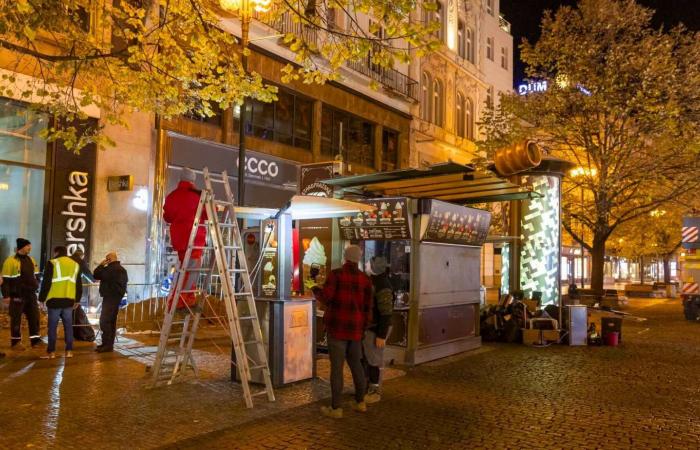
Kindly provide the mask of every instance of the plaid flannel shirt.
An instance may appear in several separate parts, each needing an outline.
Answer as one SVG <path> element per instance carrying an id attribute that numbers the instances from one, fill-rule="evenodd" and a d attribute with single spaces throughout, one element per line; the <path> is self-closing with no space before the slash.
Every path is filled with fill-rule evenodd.
<path id="1" fill-rule="evenodd" d="M 325 282 L 320 299 L 325 305 L 324 322 L 329 337 L 340 340 L 347 340 L 358 341 L 362 339 L 364 331 L 371 320 L 372 296 L 372 283 L 368 276 L 358 269 L 357 264 L 346 262 L 341 268 L 331 271 Z"/>

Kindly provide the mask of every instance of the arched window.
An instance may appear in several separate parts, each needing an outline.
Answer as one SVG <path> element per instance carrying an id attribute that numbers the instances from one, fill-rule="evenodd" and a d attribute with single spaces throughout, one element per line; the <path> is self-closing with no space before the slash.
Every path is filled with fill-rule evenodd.
<path id="1" fill-rule="evenodd" d="M 440 80 L 436 78 L 433 82 L 432 97 L 433 97 L 432 108 L 433 123 L 441 127 L 444 126 L 444 89 L 443 84 Z"/>
<path id="2" fill-rule="evenodd" d="M 474 36 L 474 32 L 471 28 L 467 28 L 465 32 L 465 57 L 469 62 L 474 63 L 475 61 L 474 57 L 475 53 L 475 48 L 474 43 L 475 41 Z"/>
<path id="3" fill-rule="evenodd" d="M 463 95 L 458 92 L 456 96 L 455 109 L 456 107 L 455 116 L 455 130 L 456 134 L 460 137 L 466 137 L 465 132 L 465 126 L 466 122 L 465 113 L 466 115 L 465 106 L 465 100 Z"/>
<path id="4" fill-rule="evenodd" d="M 470 99 L 466 97 L 464 105 L 464 121 L 465 137 L 473 141 L 475 137 L 474 128 L 474 118 L 475 120 L 474 102 Z"/>
<path id="5" fill-rule="evenodd" d="M 467 58 L 465 50 L 465 29 L 464 22 L 460 20 L 458 23 L 457 44 L 458 50 L 458 54 L 461 58 L 465 59 Z"/>
<path id="6" fill-rule="evenodd" d="M 432 80 L 430 74 L 427 72 L 423 72 L 421 79 L 421 119 L 427 121 L 431 121 L 432 116 L 431 112 L 432 94 L 431 96 Z"/>

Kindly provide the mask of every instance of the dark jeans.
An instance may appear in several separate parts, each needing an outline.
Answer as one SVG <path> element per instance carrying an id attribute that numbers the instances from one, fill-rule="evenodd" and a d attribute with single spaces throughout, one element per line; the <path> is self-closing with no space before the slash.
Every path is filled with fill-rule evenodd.
<path id="1" fill-rule="evenodd" d="M 119 306 L 121 299 L 115 299 L 103 298 L 102 307 L 99 322 L 102 333 L 102 346 L 108 348 L 113 348 L 116 334 L 117 319 L 119 310 Z"/>
<path id="2" fill-rule="evenodd" d="M 20 298 L 13 297 L 10 301 L 9 310 L 11 329 L 11 345 L 15 345 L 21 342 L 21 319 L 23 313 L 25 315 L 28 323 L 31 344 L 34 345 L 40 342 L 39 323 L 39 310 L 37 300 L 34 293 L 29 293 Z"/>
<path id="3" fill-rule="evenodd" d="M 54 353 L 56 348 L 58 320 L 60 318 L 63 324 L 65 345 L 65 351 L 71 351 L 73 346 L 73 338 L 72 317 L 73 307 L 68 307 L 66 308 L 48 308 L 48 340 L 47 353 Z"/>
<path id="4" fill-rule="evenodd" d="M 366 390 L 366 380 L 364 370 L 362 364 L 362 341 L 337 340 L 328 336 L 328 350 L 330 359 L 331 373 L 332 407 L 335 409 L 340 407 L 343 388 L 343 373 L 344 363 L 346 360 L 351 371 L 353 382 L 355 389 L 355 399 L 358 403 L 363 401 Z"/>

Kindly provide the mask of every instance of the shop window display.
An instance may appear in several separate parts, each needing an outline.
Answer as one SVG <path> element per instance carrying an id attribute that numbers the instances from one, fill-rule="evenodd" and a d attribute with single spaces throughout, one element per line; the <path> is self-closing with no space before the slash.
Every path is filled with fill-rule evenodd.
<path id="1" fill-rule="evenodd" d="M 38 136 L 40 131 L 46 127 L 48 119 L 44 115 L 36 114 L 20 103 L 5 99 L 0 99 L 0 217 L 4 218 L 0 222 L 0 260 L 3 260 L 14 251 L 16 237 L 25 237 L 34 243 L 33 256 L 37 259 L 41 248 L 44 201 L 45 171 L 47 152 L 46 142 Z"/>

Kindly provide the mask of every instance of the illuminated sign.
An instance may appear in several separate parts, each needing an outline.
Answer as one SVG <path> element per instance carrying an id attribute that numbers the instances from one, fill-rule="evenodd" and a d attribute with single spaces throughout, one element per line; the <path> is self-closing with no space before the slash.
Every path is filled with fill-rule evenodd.
<path id="1" fill-rule="evenodd" d="M 528 83 L 520 84 L 517 89 L 519 95 L 526 95 L 532 93 L 543 92 L 547 91 L 548 86 L 547 81 L 539 81 L 533 82 Z"/>

